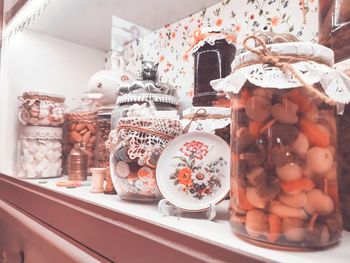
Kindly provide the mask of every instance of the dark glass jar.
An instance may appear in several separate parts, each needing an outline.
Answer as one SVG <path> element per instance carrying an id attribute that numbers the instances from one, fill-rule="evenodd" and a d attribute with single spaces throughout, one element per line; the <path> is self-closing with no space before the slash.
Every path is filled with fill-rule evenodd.
<path id="1" fill-rule="evenodd" d="M 350 53 L 350 44 L 349 40 L 350 32 L 350 0 L 319 0 L 319 43 L 328 47 L 332 48 L 335 54 L 335 61 L 339 61 L 349 57 Z"/>
<path id="2" fill-rule="evenodd" d="M 195 47 L 195 51 L 193 52 L 194 60 L 194 89 L 193 106 L 229 106 L 228 99 L 223 95 L 221 95 L 211 87 L 210 82 L 212 80 L 225 77 L 231 73 L 231 64 L 235 56 L 236 48 L 234 44 L 226 39 L 224 35 L 219 32 L 213 32 L 209 30 L 208 37 L 196 44 L 200 47 Z"/>

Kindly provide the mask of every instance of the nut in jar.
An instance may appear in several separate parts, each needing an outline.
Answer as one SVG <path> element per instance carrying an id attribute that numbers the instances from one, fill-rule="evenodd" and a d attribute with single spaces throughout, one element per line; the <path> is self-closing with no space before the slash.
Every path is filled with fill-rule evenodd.
<path id="1" fill-rule="evenodd" d="M 116 130 L 111 131 L 109 144 L 111 154 L 110 157 L 110 166 L 113 182 L 119 196 L 123 199 L 146 201 L 154 201 L 160 199 L 160 194 L 156 184 L 155 174 L 158 158 L 169 141 L 182 132 L 181 126 L 178 120 L 132 117 L 127 117 L 119 120 Z"/>
<path id="2" fill-rule="evenodd" d="M 22 103 L 20 110 L 18 114 L 19 121 L 24 125 L 43 126 L 63 126 L 65 109 L 64 104 L 65 98 L 59 95 L 37 92 L 24 92 L 22 96 L 18 98 Z"/>
<path id="3" fill-rule="evenodd" d="M 293 247 L 298 249 L 326 247 L 335 243 L 340 239 L 342 227 L 339 205 L 337 174 L 338 159 L 336 155 L 337 149 L 336 103 L 349 103 L 350 93 L 346 85 L 349 80 L 343 74 L 332 69 L 333 57 L 332 51 L 320 45 L 300 42 L 294 43 L 274 44 L 267 46 L 257 37 L 248 37 L 243 43 L 252 38 L 262 45 L 258 48 L 251 48 L 246 45 L 247 52 L 239 56 L 235 62 L 233 74 L 222 80 L 216 80 L 212 84 L 216 89 L 226 91 L 231 97 L 232 120 L 231 141 L 231 176 L 230 223 L 234 231 L 240 236 L 266 244 Z"/>

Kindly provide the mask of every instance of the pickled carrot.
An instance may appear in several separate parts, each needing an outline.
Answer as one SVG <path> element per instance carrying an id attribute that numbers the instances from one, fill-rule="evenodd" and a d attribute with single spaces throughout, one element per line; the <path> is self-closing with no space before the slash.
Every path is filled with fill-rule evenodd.
<path id="1" fill-rule="evenodd" d="M 297 191 L 308 191 L 312 190 L 315 186 L 314 182 L 311 180 L 307 178 L 302 178 L 297 180 L 289 182 L 285 182 L 281 183 L 281 187 L 284 192 L 289 193 Z"/>
<path id="2" fill-rule="evenodd" d="M 300 128 L 300 129 L 307 137 L 312 145 L 314 145 L 322 147 L 327 147 L 330 143 L 330 138 L 329 134 L 321 129 L 315 124 L 304 118 L 300 118 L 299 122 Z"/>
<path id="3" fill-rule="evenodd" d="M 259 121 L 251 121 L 249 125 L 249 133 L 252 135 L 256 138 L 260 137 L 259 136 L 260 130 L 263 126 L 263 123 Z"/>
<path id="4" fill-rule="evenodd" d="M 268 216 L 269 232 L 267 236 L 268 241 L 273 242 L 278 241 L 276 240 L 280 237 L 281 231 L 281 220 L 277 215 L 273 214 L 269 214 Z"/>
<path id="5" fill-rule="evenodd" d="M 306 98 L 308 97 L 303 96 L 297 89 L 293 89 L 292 91 L 288 92 L 287 97 L 288 99 L 299 106 L 298 109 L 299 112 L 303 112 L 307 111 L 310 106 L 310 101 Z"/>
<path id="6" fill-rule="evenodd" d="M 311 218 L 308 225 L 308 229 L 309 231 L 313 231 L 314 229 L 314 228 L 318 215 L 317 213 L 314 213 Z"/>
<path id="7" fill-rule="evenodd" d="M 238 203 L 240 208 L 244 210 L 251 210 L 256 208 L 250 204 L 246 197 L 246 192 L 245 188 L 238 187 L 238 192 L 237 190 L 238 196 Z"/>

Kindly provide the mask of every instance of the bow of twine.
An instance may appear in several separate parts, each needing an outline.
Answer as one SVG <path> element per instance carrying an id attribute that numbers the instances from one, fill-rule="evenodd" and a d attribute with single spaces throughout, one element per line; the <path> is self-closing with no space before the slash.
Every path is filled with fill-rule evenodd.
<path id="1" fill-rule="evenodd" d="M 252 35 L 245 38 L 243 42 L 243 46 L 246 50 L 251 52 L 255 54 L 259 57 L 259 61 L 255 62 L 254 64 L 260 63 L 269 64 L 278 68 L 285 73 L 289 73 L 303 86 L 312 94 L 321 98 L 325 102 L 331 105 L 336 105 L 336 102 L 313 86 L 305 82 L 298 72 L 291 66 L 291 63 L 306 61 L 312 60 L 316 62 L 326 64 L 324 61 L 317 61 L 317 59 L 305 56 L 289 55 L 283 55 L 273 54 L 267 46 L 264 40 L 258 37 Z M 247 45 L 248 40 L 250 40 L 252 39 L 261 46 L 253 49 Z M 236 69 L 241 68 L 248 65 L 253 63 L 247 63 L 236 67 Z"/>
<path id="2" fill-rule="evenodd" d="M 190 52 L 200 41 L 202 41 L 211 36 L 219 35 L 224 35 L 225 37 L 225 39 L 232 41 L 230 42 L 235 42 L 236 40 L 236 36 L 233 34 L 229 34 L 221 32 L 214 32 L 206 33 L 202 33 L 200 29 L 198 27 L 193 33 L 193 39 L 192 43 L 190 47 L 185 53 L 186 54 Z"/>
<path id="3" fill-rule="evenodd" d="M 193 122 L 198 120 L 215 119 L 221 119 L 229 117 L 222 114 L 207 114 L 207 113 L 206 109 L 202 108 L 200 108 L 193 114 L 185 117 L 182 119 L 189 119 L 190 121 L 186 126 L 183 131 L 183 133 L 187 133 L 189 130 Z"/>

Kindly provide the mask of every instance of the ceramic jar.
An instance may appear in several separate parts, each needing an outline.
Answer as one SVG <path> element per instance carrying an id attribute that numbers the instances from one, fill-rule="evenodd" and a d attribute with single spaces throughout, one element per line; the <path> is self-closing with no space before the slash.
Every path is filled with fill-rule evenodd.
<path id="1" fill-rule="evenodd" d="M 62 175 L 62 157 L 61 159 L 62 151 L 62 129 L 53 127 L 25 126 L 21 132 L 18 144 L 17 171 L 17 176 L 24 178 L 48 178 L 57 177 Z"/>
<path id="2" fill-rule="evenodd" d="M 31 92 L 24 92 L 22 96 L 18 97 L 21 102 L 20 109 L 18 115 L 19 120 L 23 125 L 44 126 L 63 126 L 65 109 L 64 104 L 65 98 L 59 95 L 39 92 L 29 91 Z"/>
<path id="3" fill-rule="evenodd" d="M 156 184 L 155 173 L 158 159 L 167 143 L 182 132 L 181 126 L 178 120 L 132 117 L 119 119 L 117 129 L 112 131 L 110 137 L 111 144 L 110 167 L 112 179 L 116 190 L 120 198 L 128 200 L 149 201 L 155 201 L 160 199 L 160 194 Z"/>
<path id="4" fill-rule="evenodd" d="M 216 88 L 231 94 L 232 121 L 231 136 L 231 173 L 230 224 L 236 234 L 261 245 L 293 247 L 297 249 L 325 247 L 335 243 L 340 239 L 342 227 L 337 184 L 338 172 L 336 110 L 335 104 L 344 98 L 344 102 L 350 100 L 343 95 L 349 94 L 342 75 L 332 69 L 333 53 L 330 49 L 316 44 L 297 42 L 295 43 L 274 44 L 254 49 L 257 53 L 247 52 L 239 56 L 233 64 L 233 74 L 223 80 L 219 80 L 212 83 Z M 329 92 L 328 83 L 335 83 L 331 78 L 335 79 L 342 91 L 338 94 Z M 265 63 L 267 56 L 275 58 Z M 298 60 L 301 55 L 304 59 Z"/>
<path id="5" fill-rule="evenodd" d="M 121 83 L 131 81 L 136 79 L 135 75 L 127 71 L 126 72 L 124 60 L 121 53 L 119 52 L 112 56 L 112 69 L 105 69 L 97 72 L 93 74 L 89 80 L 88 87 L 91 93 L 99 93 L 103 95 L 100 99 L 98 99 L 99 104 L 104 105 L 114 104 L 117 98 L 119 87 Z"/>

